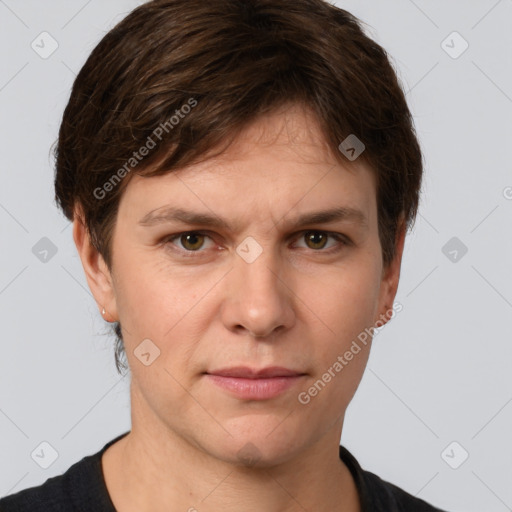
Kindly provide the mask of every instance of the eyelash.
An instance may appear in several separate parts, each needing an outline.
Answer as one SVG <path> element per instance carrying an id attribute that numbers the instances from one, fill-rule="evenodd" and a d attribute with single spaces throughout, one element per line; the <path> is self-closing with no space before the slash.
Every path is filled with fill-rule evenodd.
<path id="1" fill-rule="evenodd" d="M 319 230 L 314 230 L 310 229 L 308 230 L 304 230 L 298 233 L 298 238 L 300 238 L 307 233 L 321 234 L 333 238 L 340 243 L 339 245 L 326 250 L 320 249 L 310 249 L 311 251 L 326 254 L 334 254 L 342 250 L 343 247 L 351 245 L 351 241 L 346 236 L 336 233 Z M 177 248 L 172 242 L 184 235 L 200 235 L 212 239 L 208 232 L 198 231 L 186 231 L 167 236 L 162 240 L 162 244 L 167 247 L 171 246 L 170 250 L 180 253 L 186 257 L 196 257 L 195 255 L 206 251 L 199 249 L 195 251 Z"/>

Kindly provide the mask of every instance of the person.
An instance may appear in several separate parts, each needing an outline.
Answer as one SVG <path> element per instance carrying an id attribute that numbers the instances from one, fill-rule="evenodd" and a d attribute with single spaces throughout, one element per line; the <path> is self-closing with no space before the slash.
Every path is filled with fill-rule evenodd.
<path id="1" fill-rule="evenodd" d="M 440 510 L 361 467 L 355 457 L 340 442 L 346 410 L 363 376 L 375 330 L 390 320 L 399 308 L 395 300 L 406 233 L 416 217 L 422 181 L 423 157 L 407 101 L 386 51 L 364 33 L 362 22 L 348 12 L 322 0 L 153 0 L 138 6 L 101 39 L 76 77 L 62 120 L 56 147 L 55 201 L 73 224 L 73 235 L 87 280 L 100 312 L 116 333 L 115 355 L 118 372 L 130 369 L 131 430 L 110 441 L 97 453 L 83 458 L 60 475 L 0 500 L 1 512 L 57 510 L 132 511 L 322 511 L 364 512 L 433 511 Z"/>

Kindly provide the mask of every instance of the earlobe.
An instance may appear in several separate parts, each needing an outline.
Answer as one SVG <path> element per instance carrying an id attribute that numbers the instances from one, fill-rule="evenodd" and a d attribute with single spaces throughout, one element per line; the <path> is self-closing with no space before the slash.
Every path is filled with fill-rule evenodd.
<path id="1" fill-rule="evenodd" d="M 115 296 L 111 274 L 102 256 L 92 243 L 90 236 L 81 214 L 81 210 L 76 208 L 73 223 L 73 238 L 79 254 L 87 281 L 92 294 L 98 305 L 104 319 L 109 322 L 117 321 L 117 310 Z"/>

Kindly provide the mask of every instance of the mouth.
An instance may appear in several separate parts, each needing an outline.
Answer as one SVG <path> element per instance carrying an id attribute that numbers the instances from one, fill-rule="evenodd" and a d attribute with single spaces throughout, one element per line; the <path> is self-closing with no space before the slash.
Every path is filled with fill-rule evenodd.
<path id="1" fill-rule="evenodd" d="M 205 373 L 205 377 L 212 383 L 240 399 L 247 400 L 267 400 L 275 397 L 283 393 L 299 382 L 306 374 L 302 372 L 282 367 L 269 367 L 261 369 L 257 369 L 248 367 L 233 367 L 209 371 Z"/>

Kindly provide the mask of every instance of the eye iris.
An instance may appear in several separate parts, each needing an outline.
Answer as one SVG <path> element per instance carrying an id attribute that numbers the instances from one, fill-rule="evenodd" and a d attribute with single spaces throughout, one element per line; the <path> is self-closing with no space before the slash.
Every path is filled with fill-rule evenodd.
<path id="1" fill-rule="evenodd" d="M 314 244 L 320 243 L 322 245 L 319 247 L 313 247 L 316 248 L 322 248 L 325 246 L 327 239 L 326 235 L 322 233 L 316 232 L 309 232 L 307 233 L 306 234 L 306 238 L 308 243 L 311 242 Z M 323 237 L 323 244 L 322 242 L 318 242 L 318 237 Z"/>
<path id="2" fill-rule="evenodd" d="M 197 244 L 197 240 L 203 241 L 204 237 L 203 235 L 191 233 L 192 234 L 186 234 L 181 236 L 181 240 L 183 245 L 186 249 L 193 250 L 199 249 L 203 243 L 199 243 L 199 247 L 190 247 L 191 244 L 193 246 Z"/>

